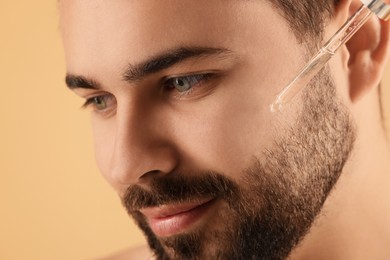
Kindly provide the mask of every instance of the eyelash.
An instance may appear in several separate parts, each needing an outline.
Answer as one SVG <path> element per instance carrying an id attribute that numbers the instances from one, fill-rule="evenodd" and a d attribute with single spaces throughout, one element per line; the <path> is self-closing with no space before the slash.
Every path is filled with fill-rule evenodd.
<path id="1" fill-rule="evenodd" d="M 193 85 L 187 90 L 181 92 L 177 90 L 178 94 L 177 93 L 176 98 L 182 98 L 189 95 L 193 92 L 195 87 L 200 85 L 212 78 L 216 74 L 210 73 L 204 73 L 202 74 L 197 74 L 178 76 L 167 78 L 163 81 L 162 85 L 165 90 L 171 91 L 175 91 L 176 87 L 174 86 L 175 80 L 187 80 L 192 81 Z M 86 109 L 92 106 L 94 106 L 98 99 L 100 99 L 106 102 L 111 98 L 115 98 L 110 94 L 106 93 L 108 94 L 94 96 L 86 99 L 85 103 L 82 105 L 82 109 Z M 94 108 L 95 111 L 99 113 L 104 113 L 106 109 L 101 110 Z"/>

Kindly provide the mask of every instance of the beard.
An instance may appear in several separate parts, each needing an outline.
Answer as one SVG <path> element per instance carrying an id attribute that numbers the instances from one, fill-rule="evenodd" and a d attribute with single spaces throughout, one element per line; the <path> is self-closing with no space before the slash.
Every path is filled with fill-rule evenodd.
<path id="1" fill-rule="evenodd" d="M 271 148 L 263 151 L 261 159 L 255 156 L 250 166 L 244 167 L 239 181 L 230 180 L 225 174 L 215 172 L 175 173 L 153 179 L 148 190 L 136 185 L 129 187 L 122 199 L 125 207 L 146 236 L 150 247 L 159 259 L 285 259 L 306 234 L 320 213 L 324 203 L 334 187 L 353 148 L 355 133 L 348 111 L 336 98 L 335 86 L 328 73 L 324 70 L 312 82 L 307 91 L 303 93 L 303 107 L 294 125 L 284 131 L 285 135 L 274 140 Z M 213 213 L 212 219 L 200 227 L 183 234 L 165 238 L 156 237 L 144 216 L 140 213 L 139 209 L 149 207 L 193 201 L 199 201 L 206 198 L 212 198 L 219 203 Z"/>

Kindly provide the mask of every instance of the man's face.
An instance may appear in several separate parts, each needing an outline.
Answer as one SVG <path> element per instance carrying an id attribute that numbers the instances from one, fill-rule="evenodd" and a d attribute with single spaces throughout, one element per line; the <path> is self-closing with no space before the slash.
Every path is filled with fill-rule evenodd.
<path id="1" fill-rule="evenodd" d="M 88 100 L 87 105 L 93 108 L 92 116 L 97 163 L 104 176 L 119 193 L 127 210 L 146 234 L 151 247 L 159 258 L 198 259 L 278 259 L 286 257 L 308 230 L 338 178 L 351 149 L 354 135 L 348 114 L 336 97 L 335 87 L 328 73 L 324 72 L 312 82 L 312 88 L 298 98 L 282 113 L 272 113 L 269 107 L 275 96 L 303 63 L 305 48 L 298 44 L 283 18 L 265 1 L 238 1 L 208 0 L 186 1 L 175 0 L 159 1 L 153 0 L 129 1 L 63 0 L 61 4 L 61 24 L 69 76 L 67 80 L 76 93 Z"/>

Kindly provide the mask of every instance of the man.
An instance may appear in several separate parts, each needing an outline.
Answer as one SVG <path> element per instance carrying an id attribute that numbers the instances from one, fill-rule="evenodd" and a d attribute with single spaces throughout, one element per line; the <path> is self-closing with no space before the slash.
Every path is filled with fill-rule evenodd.
<path id="1" fill-rule="evenodd" d="M 276 96 L 321 44 L 332 35 L 362 3 L 355 0 L 301 0 L 199 0 L 195 1 L 169 0 L 164 1 L 150 0 L 60 0 L 61 24 L 67 63 L 67 85 L 78 95 L 86 99 L 85 107 L 91 107 L 97 163 L 104 176 L 119 194 L 126 209 L 146 235 L 149 246 L 120 256 L 115 259 L 286 259 L 390 259 L 390 161 L 390 153 L 382 125 L 379 85 L 389 54 L 390 25 L 373 17 L 289 105 L 280 112 L 271 112 L 270 107 Z"/>

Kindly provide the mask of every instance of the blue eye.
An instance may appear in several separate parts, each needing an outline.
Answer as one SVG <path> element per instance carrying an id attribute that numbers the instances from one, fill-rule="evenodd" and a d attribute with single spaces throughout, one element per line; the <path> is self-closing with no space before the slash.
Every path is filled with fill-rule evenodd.
<path id="1" fill-rule="evenodd" d="M 174 89 L 180 93 L 184 94 L 190 92 L 194 86 L 196 86 L 200 84 L 210 76 L 210 74 L 200 74 L 198 75 L 193 75 L 178 77 L 171 78 L 167 80 L 165 84 L 168 88 L 173 89 Z"/>
<path id="2" fill-rule="evenodd" d="M 175 78 L 173 82 L 173 86 L 180 92 L 188 91 L 192 87 L 191 80 L 188 80 L 188 78 Z"/>

